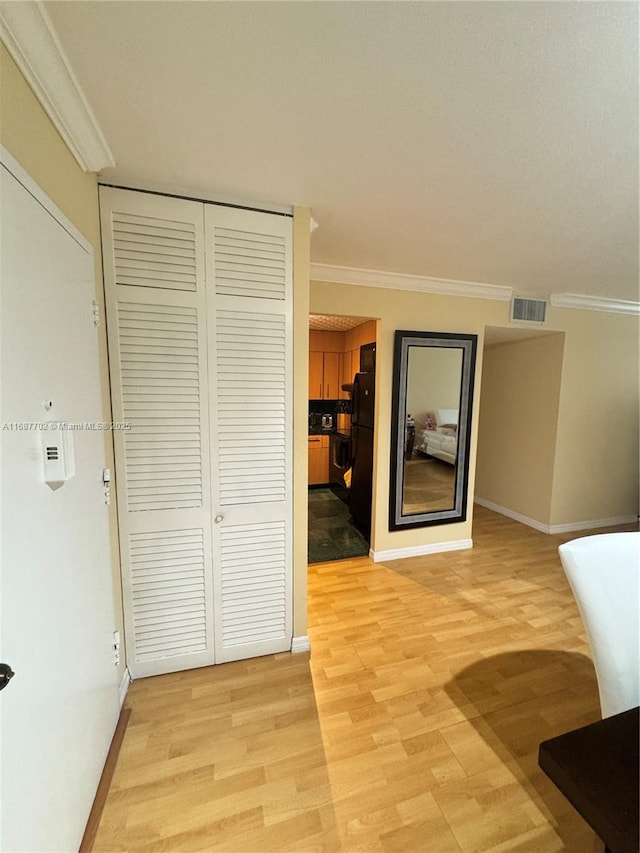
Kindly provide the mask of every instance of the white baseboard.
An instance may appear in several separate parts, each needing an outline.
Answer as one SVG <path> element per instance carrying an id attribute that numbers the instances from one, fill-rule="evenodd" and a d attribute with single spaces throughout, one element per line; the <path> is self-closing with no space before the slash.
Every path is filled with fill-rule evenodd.
<path id="1" fill-rule="evenodd" d="M 602 528 L 635 523 L 638 519 L 634 516 L 620 517 L 580 522 L 574 522 L 551 526 L 549 531 L 553 534 Z"/>
<path id="2" fill-rule="evenodd" d="M 119 693 L 120 707 L 122 707 L 124 703 L 126 696 L 131 680 L 129 671 L 126 666 L 124 671 L 119 688 Z"/>
<path id="3" fill-rule="evenodd" d="M 293 637 L 291 645 L 291 652 L 295 653 L 310 652 L 310 641 L 308 635 Z"/>
<path id="4" fill-rule="evenodd" d="M 509 509 L 493 503 L 480 497 L 476 496 L 473 502 L 490 510 L 503 515 L 537 530 L 544 533 L 548 534 L 552 532 L 551 527 L 535 519 L 531 518 Z"/>
<path id="5" fill-rule="evenodd" d="M 546 534 L 556 534 L 609 527 L 633 523 L 637 520 L 635 516 L 631 516 L 594 520 L 567 523 L 558 525 L 547 525 L 509 509 L 498 505 L 476 496 L 474 502 L 484 507 L 535 529 Z"/>
<path id="6" fill-rule="evenodd" d="M 393 549 L 381 551 L 370 551 L 369 555 L 374 562 L 383 562 L 388 560 L 392 560 L 458 550 L 469 549 L 473 547 L 473 543 L 472 539 L 458 540 Z"/>

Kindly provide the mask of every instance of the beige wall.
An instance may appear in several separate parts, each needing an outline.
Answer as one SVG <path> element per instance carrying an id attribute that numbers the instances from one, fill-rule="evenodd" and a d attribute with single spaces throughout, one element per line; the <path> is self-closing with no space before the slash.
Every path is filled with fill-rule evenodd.
<path id="1" fill-rule="evenodd" d="M 563 364 L 563 379 L 560 399 L 551 516 L 551 525 L 561 525 L 576 521 L 636 517 L 638 513 L 639 462 L 638 399 L 640 385 L 639 332 L 640 318 L 584 311 L 567 311 L 565 320 L 566 336 Z"/>
<path id="2" fill-rule="evenodd" d="M 371 548 L 378 551 L 471 538 L 471 500 L 467 522 L 403 531 L 389 532 L 388 525 L 391 407 L 394 332 L 398 329 L 470 333 L 480 335 L 477 369 L 481 367 L 481 351 L 484 326 L 506 322 L 508 315 L 508 304 L 484 300 L 464 299 L 413 292 L 335 284 L 311 282 L 311 313 L 363 316 L 364 313 L 377 318 L 376 427 L 374 442 L 374 493 Z M 474 423 L 471 452 L 471 495 L 473 492 L 473 472 L 475 465 L 475 447 L 478 399 L 474 399 Z"/>
<path id="3" fill-rule="evenodd" d="M 96 255 L 96 268 L 101 269 L 99 226 L 96 175 L 83 173 L 45 113 L 4 46 L 0 41 L 0 141 L 43 190 L 93 245 Z"/>
<path id="4" fill-rule="evenodd" d="M 379 551 L 471 538 L 479 409 L 485 326 L 509 326 L 509 304 L 505 302 L 319 282 L 311 282 L 310 311 L 314 313 L 362 316 L 363 311 L 379 318 L 377 336 L 376 420 L 372 549 Z M 539 498 L 540 505 L 551 504 L 550 524 L 556 524 L 635 516 L 638 511 L 638 419 L 639 397 L 638 368 L 639 317 L 569 309 L 548 309 L 547 330 L 565 332 L 562 375 L 559 393 L 557 435 L 551 494 Z M 468 520 L 464 523 L 392 532 L 388 531 L 389 469 L 393 339 L 395 329 L 471 333 L 479 335 L 471 444 Z M 518 489 L 511 498 L 521 506 L 530 487 L 523 464 L 517 463 L 512 475 Z"/>
<path id="5" fill-rule="evenodd" d="M 94 247 L 96 282 L 96 297 L 103 320 L 98 330 L 102 384 L 102 418 L 106 423 L 112 421 L 109 389 L 100 237 L 97 184 L 97 176 L 82 171 L 55 129 L 3 45 L 0 42 L 0 142 Z M 123 630 L 115 491 L 112 487 L 112 500 L 109 510 L 112 550 L 111 557 L 117 629 Z M 105 433 L 105 456 L 107 467 L 114 468 L 113 445 L 110 433 Z M 120 675 L 124 670 L 124 660 L 120 665 Z"/>
<path id="6" fill-rule="evenodd" d="M 564 337 L 561 333 L 485 347 L 481 386 L 476 475 L 476 496 L 547 525 L 551 524 L 551 506 L 559 400 L 561 384 Z M 523 490 L 521 482 L 528 484 Z"/>

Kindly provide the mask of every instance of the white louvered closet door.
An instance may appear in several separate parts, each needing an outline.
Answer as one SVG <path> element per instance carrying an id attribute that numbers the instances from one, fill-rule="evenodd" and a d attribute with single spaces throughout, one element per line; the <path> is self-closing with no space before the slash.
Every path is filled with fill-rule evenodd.
<path id="1" fill-rule="evenodd" d="M 290 217 L 207 205 L 205 209 L 206 264 L 210 379 L 210 422 L 215 452 L 212 456 L 212 497 L 214 512 L 214 584 L 216 660 L 220 662 L 291 649 L 292 629 L 292 223 Z"/>
<path id="2" fill-rule="evenodd" d="M 214 663 L 211 502 L 203 216 L 202 204 L 101 187 L 101 210 L 110 364 L 114 420 L 130 422 L 130 431 L 115 431 L 117 492 L 128 668 L 134 678 Z"/>

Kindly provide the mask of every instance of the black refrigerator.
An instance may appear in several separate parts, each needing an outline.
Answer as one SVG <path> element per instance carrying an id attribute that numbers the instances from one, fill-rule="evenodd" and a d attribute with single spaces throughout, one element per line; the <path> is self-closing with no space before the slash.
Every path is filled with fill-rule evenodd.
<path id="1" fill-rule="evenodd" d="M 352 447 L 352 468 L 351 487 L 349 493 L 349 508 L 354 521 L 369 537 L 371 526 L 372 491 L 375 382 L 375 373 L 356 373 L 354 380 L 352 394 L 352 429 L 351 433 Z"/>

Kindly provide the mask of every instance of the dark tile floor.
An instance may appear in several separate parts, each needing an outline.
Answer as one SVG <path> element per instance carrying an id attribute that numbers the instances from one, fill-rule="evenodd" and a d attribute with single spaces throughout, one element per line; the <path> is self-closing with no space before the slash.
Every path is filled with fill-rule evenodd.
<path id="1" fill-rule="evenodd" d="M 324 488 L 309 489 L 308 505 L 309 513 L 308 563 L 328 561 L 367 555 L 369 551 L 368 542 L 358 530 L 351 519 L 348 506 L 344 499 L 346 495 L 345 490 Z"/>

